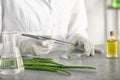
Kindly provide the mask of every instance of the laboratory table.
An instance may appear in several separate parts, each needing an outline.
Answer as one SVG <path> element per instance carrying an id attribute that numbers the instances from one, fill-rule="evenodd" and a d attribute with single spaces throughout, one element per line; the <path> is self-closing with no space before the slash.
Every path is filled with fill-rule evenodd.
<path id="1" fill-rule="evenodd" d="M 54 61 L 61 63 L 65 65 L 87 65 L 92 66 L 96 68 L 96 70 L 89 70 L 79 69 L 81 70 L 75 69 L 77 70 L 72 69 L 68 69 L 71 73 L 71 75 L 69 75 L 62 73 L 58 73 L 45 71 L 35 70 L 26 70 L 22 73 L 18 75 L 10 76 L 5 76 L 1 75 L 0 78 L 0 80 L 120 80 L 120 57 L 116 58 L 118 59 L 110 59 L 106 58 L 105 53 L 99 54 L 101 53 L 96 53 L 95 56 L 92 56 L 88 57 L 83 55 L 80 59 L 74 60 L 68 60 L 60 58 L 60 55 L 64 52 L 60 51 L 55 51 L 53 52 L 52 52 L 48 54 L 43 56 L 44 57 L 48 57 L 53 58 Z M 103 48 L 104 50 L 104 47 L 100 47 Z M 120 54 L 118 55 L 120 56 Z"/>

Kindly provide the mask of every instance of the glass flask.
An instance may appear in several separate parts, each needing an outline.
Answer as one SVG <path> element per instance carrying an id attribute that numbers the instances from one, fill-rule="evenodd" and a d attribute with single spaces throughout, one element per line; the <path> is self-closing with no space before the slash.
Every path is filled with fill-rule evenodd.
<path id="1" fill-rule="evenodd" d="M 7 75 L 12 75 L 17 74 L 24 71 L 24 67 L 22 58 L 19 51 L 18 42 L 17 38 L 18 36 L 17 37 L 18 33 L 16 32 L 3 32 L 2 35 L 2 39 L 3 47 L 1 56 L 0 61 L 0 74 Z"/>

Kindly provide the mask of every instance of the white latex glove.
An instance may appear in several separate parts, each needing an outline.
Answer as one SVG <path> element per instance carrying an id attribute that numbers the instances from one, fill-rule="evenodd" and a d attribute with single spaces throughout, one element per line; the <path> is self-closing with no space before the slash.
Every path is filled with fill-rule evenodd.
<path id="1" fill-rule="evenodd" d="M 54 42 L 53 40 L 40 40 L 29 38 L 29 39 L 21 41 L 20 46 L 19 45 L 20 51 L 22 56 L 27 56 L 29 54 L 36 55 L 45 54 L 49 53 L 49 52 L 53 46 Z"/>
<path id="2" fill-rule="evenodd" d="M 83 37 L 78 34 L 73 34 L 75 35 L 71 35 L 68 39 L 70 42 L 75 44 L 77 46 L 71 46 L 70 49 L 73 50 L 79 50 L 84 51 L 85 55 L 90 56 L 90 55 L 94 55 L 96 50 L 96 52 L 101 52 L 99 53 L 103 52 L 99 49 L 95 49 L 94 44 L 89 40 L 88 39 L 88 38 Z"/>

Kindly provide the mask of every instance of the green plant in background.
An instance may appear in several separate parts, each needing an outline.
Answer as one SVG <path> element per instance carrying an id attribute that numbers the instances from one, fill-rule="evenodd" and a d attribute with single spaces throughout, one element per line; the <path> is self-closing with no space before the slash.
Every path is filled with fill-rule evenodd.
<path id="1" fill-rule="evenodd" d="M 112 0 L 112 6 L 115 8 L 120 8 L 120 0 Z"/>
<path id="2" fill-rule="evenodd" d="M 55 72 L 63 72 L 68 74 L 71 75 L 71 73 L 67 70 L 65 69 L 68 68 L 78 69 L 76 68 L 81 69 L 96 69 L 96 68 L 89 66 L 68 66 L 54 62 L 51 58 L 35 58 L 31 59 L 24 59 L 23 61 L 25 69 L 37 70 L 41 70 Z"/>

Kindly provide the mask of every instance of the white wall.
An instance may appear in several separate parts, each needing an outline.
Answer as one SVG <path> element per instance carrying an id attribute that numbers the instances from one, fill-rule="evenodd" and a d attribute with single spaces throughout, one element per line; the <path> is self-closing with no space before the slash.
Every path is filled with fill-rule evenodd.
<path id="1" fill-rule="evenodd" d="M 95 43 L 96 45 L 103 44 L 104 44 L 104 39 L 105 41 L 104 36 L 105 36 L 104 32 L 105 34 L 104 21 L 104 0 L 85 0 L 87 10 L 88 20 L 88 27 L 87 31 L 88 33 L 89 39 Z"/>

